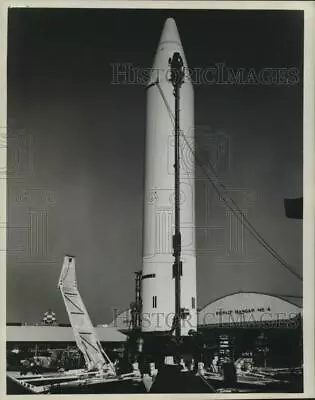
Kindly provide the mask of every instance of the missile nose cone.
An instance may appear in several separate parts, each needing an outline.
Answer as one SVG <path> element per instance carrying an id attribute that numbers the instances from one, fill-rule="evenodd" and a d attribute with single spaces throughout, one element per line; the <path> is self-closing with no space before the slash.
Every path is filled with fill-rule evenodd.
<path id="1" fill-rule="evenodd" d="M 183 63 L 185 69 L 186 83 L 190 82 L 190 77 L 186 59 L 181 41 L 175 20 L 172 18 L 168 18 L 165 22 L 163 28 L 155 55 L 153 66 L 151 70 L 149 81 L 147 82 L 147 86 L 151 87 L 152 83 L 159 81 L 160 83 L 165 82 L 170 85 L 169 73 L 170 69 L 169 61 L 174 54 L 176 52 L 180 53 Z"/>
<path id="2" fill-rule="evenodd" d="M 175 20 L 172 18 L 168 18 L 165 22 L 161 36 L 160 40 L 160 44 L 167 42 L 170 43 L 176 43 L 181 46 L 181 43 L 178 30 L 176 24 Z"/>

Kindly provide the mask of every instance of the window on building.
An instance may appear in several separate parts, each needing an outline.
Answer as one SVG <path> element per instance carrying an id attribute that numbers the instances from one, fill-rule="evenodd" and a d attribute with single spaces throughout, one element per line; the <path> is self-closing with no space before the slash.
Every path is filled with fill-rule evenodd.
<path id="1" fill-rule="evenodd" d="M 153 299 L 153 308 L 157 308 L 157 296 L 153 296 L 152 301 Z"/>
<path id="2" fill-rule="evenodd" d="M 196 305 L 195 302 L 196 304 L 195 297 L 192 297 L 192 309 L 195 309 Z"/>

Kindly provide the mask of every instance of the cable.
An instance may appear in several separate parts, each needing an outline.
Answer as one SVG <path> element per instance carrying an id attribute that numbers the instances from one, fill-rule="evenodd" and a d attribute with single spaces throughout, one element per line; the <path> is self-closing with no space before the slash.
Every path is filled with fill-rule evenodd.
<path id="1" fill-rule="evenodd" d="M 224 184 L 218 182 L 218 185 L 223 189 L 224 193 L 222 194 L 220 190 L 217 186 L 199 158 L 196 153 L 192 148 L 182 130 L 179 131 L 195 159 L 205 174 L 209 181 L 212 186 L 215 190 L 219 196 L 236 217 L 244 226 L 250 233 L 265 249 L 270 254 L 285 268 L 298 279 L 302 281 L 302 278 L 272 247 L 262 236 L 256 229 L 244 214 L 237 204 L 230 195 L 227 190 Z M 174 126 L 174 117 L 170 106 L 160 86 L 159 82 L 154 83 L 158 88 L 167 109 L 170 117 Z M 218 177 L 215 170 L 210 161 L 209 160 L 210 169 L 218 181 Z M 229 204 L 228 200 L 232 203 L 235 208 L 235 209 Z M 236 209 L 238 213 L 235 212 Z"/>
<path id="2" fill-rule="evenodd" d="M 281 257 L 266 241 L 259 233 L 250 222 L 244 214 L 240 209 L 234 200 L 226 193 L 222 194 L 211 177 L 208 173 L 203 164 L 196 155 L 191 148 L 187 140 L 183 134 L 182 134 L 186 143 L 190 148 L 196 160 L 200 166 L 210 182 L 212 186 L 227 206 L 233 213 L 236 217 L 248 230 L 257 241 L 285 268 L 301 281 L 302 277 Z M 238 212 L 238 215 L 233 208 L 228 202 L 224 195 L 228 197 Z M 219 183 L 220 186 L 224 188 L 224 185 Z"/>
<path id="3" fill-rule="evenodd" d="M 256 229 L 244 214 L 237 204 L 229 194 L 227 189 L 225 185 L 222 183 L 218 182 L 218 183 L 222 188 L 229 198 L 229 199 L 242 217 L 250 227 L 260 239 L 276 256 L 279 262 L 286 264 L 286 267 L 291 268 L 287 263 L 267 242 L 262 236 Z M 212 171 L 216 178 L 219 179 L 214 168 L 209 159 L 209 164 Z M 298 274 L 296 276 L 302 279 Z M 187 140 L 185 139 L 185 140 L 187 144 Z M 294 273 L 296 272 L 293 269 Z"/>

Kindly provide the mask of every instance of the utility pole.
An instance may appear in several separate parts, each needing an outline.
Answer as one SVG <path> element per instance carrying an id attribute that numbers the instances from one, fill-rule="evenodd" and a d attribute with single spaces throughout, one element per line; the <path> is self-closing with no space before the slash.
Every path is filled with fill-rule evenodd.
<path id="1" fill-rule="evenodd" d="M 175 158 L 174 162 L 175 190 L 175 232 L 173 236 L 173 254 L 174 258 L 173 271 L 173 277 L 175 280 L 175 314 L 174 318 L 175 328 L 175 335 L 178 343 L 180 341 L 181 335 L 181 277 L 182 273 L 181 250 L 180 214 L 180 134 L 179 117 L 180 95 L 180 88 L 184 80 L 184 67 L 182 58 L 179 52 L 175 52 L 169 62 L 171 69 L 171 82 L 174 88 L 175 104 Z"/>

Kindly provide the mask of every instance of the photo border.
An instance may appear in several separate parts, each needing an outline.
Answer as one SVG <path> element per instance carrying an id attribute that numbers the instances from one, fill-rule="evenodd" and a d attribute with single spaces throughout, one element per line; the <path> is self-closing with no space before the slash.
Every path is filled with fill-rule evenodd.
<path id="1" fill-rule="evenodd" d="M 249 393 L 231 394 L 172 394 L 150 395 L 150 399 L 204 399 L 221 398 L 236 399 L 251 398 L 255 399 L 282 398 L 302 398 L 315 396 L 314 341 L 314 252 L 315 242 L 314 238 L 315 202 L 314 185 L 315 181 L 314 144 L 314 116 L 315 104 L 314 100 L 315 84 L 314 76 L 315 66 L 314 50 L 315 36 L 315 3 L 310 1 L 186 1 L 92 1 L 84 0 L 70 1 L 34 0 L 36 1 L 11 1 L 3 2 L 1 9 L 0 41 L 2 60 L 0 73 L 1 85 L 0 127 L 5 132 L 7 123 L 6 100 L 7 85 L 6 78 L 7 42 L 7 12 L 9 7 L 76 8 L 112 8 L 175 9 L 194 9 L 205 10 L 218 9 L 293 10 L 304 10 L 304 66 L 303 117 L 303 259 L 303 319 L 304 393 L 263 393 L 255 394 Z M 2 177 L 0 191 L 0 258 L 1 302 L 0 315 L 1 321 L 0 384 L 0 396 L 4 398 L 24 400 L 24 395 L 6 395 L 6 230 L 6 177 Z M 137 399 L 148 395 L 99 394 L 101 395 L 58 395 L 58 399 L 78 398 L 93 399 L 103 397 L 107 399 Z M 1 142 L 2 150 L 0 154 L 0 168 L 6 171 L 6 153 Z M 36 395 L 36 399 L 46 399 L 47 395 Z M 25 395 L 27 399 L 31 399 L 34 395 Z"/>

